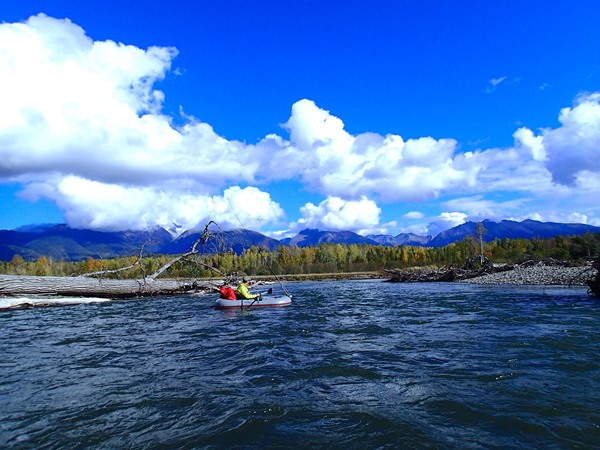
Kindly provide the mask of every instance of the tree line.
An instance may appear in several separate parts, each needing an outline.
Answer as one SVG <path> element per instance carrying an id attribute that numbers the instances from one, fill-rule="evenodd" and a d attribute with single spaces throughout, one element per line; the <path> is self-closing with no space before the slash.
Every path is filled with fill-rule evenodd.
<path id="1" fill-rule="evenodd" d="M 494 239 L 489 242 L 483 242 L 481 229 L 478 236 L 468 236 L 461 241 L 441 247 L 393 246 L 358 244 L 322 244 L 310 247 L 282 246 L 273 251 L 253 246 L 239 254 L 232 251 L 219 254 L 197 254 L 173 264 L 162 276 L 174 278 L 207 278 L 235 272 L 251 275 L 319 274 L 324 273 L 371 272 L 387 269 L 399 269 L 421 266 L 462 266 L 467 261 L 488 260 L 498 263 L 517 263 L 531 259 L 537 260 L 552 259 L 570 261 L 595 258 L 600 252 L 600 233 L 539 239 Z M 139 256 L 134 256 L 106 259 L 97 259 L 90 257 L 83 261 L 68 262 L 43 256 L 34 261 L 27 261 L 19 255 L 15 255 L 10 262 L 0 262 L 0 273 L 18 275 L 61 276 L 77 276 L 92 272 L 115 270 L 132 265 L 138 260 Z M 151 274 L 172 259 L 172 255 L 144 255 L 133 268 L 110 276 L 122 278 L 137 278 Z M 211 267 L 217 268 L 219 272 L 215 272 Z"/>

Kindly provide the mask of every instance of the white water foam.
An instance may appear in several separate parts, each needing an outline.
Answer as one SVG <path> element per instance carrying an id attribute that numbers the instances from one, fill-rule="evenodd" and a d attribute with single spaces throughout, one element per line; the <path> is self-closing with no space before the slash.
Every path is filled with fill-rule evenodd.
<path id="1" fill-rule="evenodd" d="M 5 309 L 24 307 L 58 306 L 93 303 L 106 302 L 111 301 L 111 299 L 90 297 L 50 297 L 37 296 L 33 297 L 0 297 L 0 310 Z"/>

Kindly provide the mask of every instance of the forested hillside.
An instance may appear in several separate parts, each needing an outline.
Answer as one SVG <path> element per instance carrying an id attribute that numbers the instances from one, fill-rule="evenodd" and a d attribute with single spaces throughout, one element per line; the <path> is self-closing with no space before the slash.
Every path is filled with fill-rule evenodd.
<path id="1" fill-rule="evenodd" d="M 486 243 L 469 236 L 459 242 L 440 247 L 428 248 L 417 246 L 378 246 L 362 244 L 322 244 L 312 247 L 282 246 L 273 252 L 253 246 L 239 255 L 232 251 L 226 254 L 196 255 L 191 259 L 174 264 L 163 276 L 170 277 L 210 277 L 216 274 L 208 267 L 214 267 L 224 274 L 236 272 L 254 275 L 360 272 L 419 266 L 443 266 L 454 265 L 461 266 L 468 260 L 477 259 L 481 254 L 493 262 L 502 263 L 513 263 L 531 259 L 541 260 L 550 258 L 573 261 L 592 258 L 600 254 L 600 233 L 588 233 L 577 236 L 563 236 L 547 239 L 496 239 Z M 10 262 L 0 262 L 0 274 L 71 276 L 102 270 L 111 270 L 128 266 L 136 260 L 137 256 L 108 259 L 89 259 L 79 262 L 66 262 L 44 257 L 28 262 L 16 254 Z M 172 258 L 166 255 L 149 255 L 142 258 L 142 262 L 130 271 L 118 273 L 120 277 L 137 277 L 152 273 Z"/>

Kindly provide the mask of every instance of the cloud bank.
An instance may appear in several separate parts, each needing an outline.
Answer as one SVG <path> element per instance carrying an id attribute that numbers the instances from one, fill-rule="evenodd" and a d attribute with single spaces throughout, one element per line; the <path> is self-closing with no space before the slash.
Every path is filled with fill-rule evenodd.
<path id="1" fill-rule="evenodd" d="M 254 145 L 227 140 L 217 134 L 209 124 L 185 116 L 183 125 L 175 125 L 170 117 L 162 114 L 163 93 L 153 86 L 168 75 L 177 49 L 165 47 L 140 48 L 110 41 L 93 41 L 79 25 L 40 14 L 22 23 L 0 24 L 0 140 L 0 181 L 22 183 L 22 196 L 33 201 L 42 197 L 57 203 L 70 226 L 105 230 L 144 229 L 160 226 L 181 231 L 214 220 L 226 227 L 244 227 L 266 231 L 286 228 L 293 231 L 306 227 L 357 231 L 362 233 L 381 232 L 396 226 L 432 233 L 470 219 L 535 218 L 600 224 L 600 211 L 593 200 L 600 186 L 600 93 L 581 94 L 571 107 L 560 110 L 560 128 L 534 131 L 524 127 L 514 132 L 514 146 L 462 152 L 457 140 L 426 137 L 405 140 L 397 134 L 347 133 L 343 121 L 306 98 L 294 103 L 284 129 L 290 138 L 271 133 Z M 320 204 L 307 203 L 299 210 L 300 219 L 286 223 L 287 211 L 270 197 L 270 182 L 299 181 L 305 189 L 324 197 Z M 381 205 L 407 204 L 403 214 L 383 225 Z M 435 216 L 418 213 L 419 202 L 439 201 L 444 209 Z"/>

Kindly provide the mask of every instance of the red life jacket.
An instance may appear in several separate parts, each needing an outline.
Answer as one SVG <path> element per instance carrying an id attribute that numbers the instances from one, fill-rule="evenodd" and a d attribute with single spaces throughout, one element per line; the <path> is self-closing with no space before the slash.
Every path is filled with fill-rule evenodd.
<path id="1" fill-rule="evenodd" d="M 222 286 L 219 290 L 221 297 L 225 299 L 236 300 L 236 296 L 235 291 L 232 287 L 228 286 Z"/>

